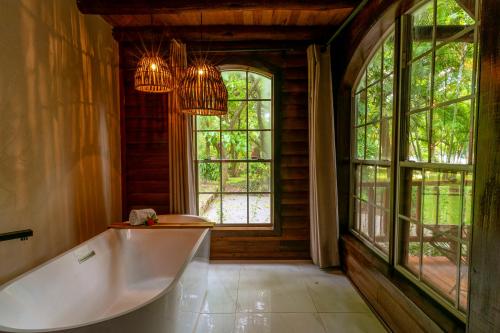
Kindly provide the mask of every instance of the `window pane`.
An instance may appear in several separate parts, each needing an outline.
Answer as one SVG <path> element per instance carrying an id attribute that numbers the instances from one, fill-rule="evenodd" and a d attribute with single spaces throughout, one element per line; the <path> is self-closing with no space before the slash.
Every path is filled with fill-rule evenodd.
<path id="1" fill-rule="evenodd" d="M 361 125 L 365 123 L 366 121 L 366 89 L 355 95 L 356 120 L 356 125 Z"/>
<path id="2" fill-rule="evenodd" d="M 358 92 L 366 87 L 366 71 L 363 71 L 362 76 L 360 80 L 356 89 L 354 90 L 357 92 Z"/>
<path id="3" fill-rule="evenodd" d="M 360 233 L 364 235 L 366 237 L 371 240 L 373 239 L 373 229 L 374 211 L 374 207 L 369 205 L 364 202 L 360 202 Z"/>
<path id="4" fill-rule="evenodd" d="M 434 13 L 433 12 L 434 8 L 432 0 L 430 1 L 420 8 L 411 15 L 412 21 L 412 58 L 416 58 L 418 56 L 431 49 L 432 45 L 433 17 Z"/>
<path id="5" fill-rule="evenodd" d="M 423 223 L 428 224 L 437 224 L 437 206 L 439 190 L 439 172 L 431 171 L 425 171 L 424 187 L 423 192 Z"/>
<path id="6" fill-rule="evenodd" d="M 197 128 L 197 130 L 219 130 L 220 128 L 220 118 L 216 116 L 196 116 Z"/>
<path id="7" fill-rule="evenodd" d="M 359 159 L 364 159 L 365 157 L 365 131 L 366 127 L 363 126 L 355 129 L 356 133 L 356 158 Z"/>
<path id="8" fill-rule="evenodd" d="M 260 224 L 271 223 L 271 198 L 270 194 L 249 194 L 249 223 L 254 224 Z"/>
<path id="9" fill-rule="evenodd" d="M 378 166 L 376 172 L 377 170 L 376 187 L 376 204 L 381 207 L 388 209 L 390 208 L 390 168 Z"/>
<path id="10" fill-rule="evenodd" d="M 249 129 L 271 129 L 271 101 L 250 101 L 249 104 L 248 113 Z"/>
<path id="11" fill-rule="evenodd" d="M 381 105 L 381 83 L 377 83 L 369 87 L 367 91 L 367 118 L 366 122 L 369 123 L 380 119 Z"/>
<path id="12" fill-rule="evenodd" d="M 373 203 L 375 203 L 375 189 L 374 191 L 375 183 L 375 166 L 370 166 L 362 165 L 361 184 L 361 198 L 366 201 Z"/>
<path id="13" fill-rule="evenodd" d="M 420 268 L 420 242 L 421 238 L 420 229 L 420 225 L 410 222 L 406 220 L 400 219 L 402 230 L 403 249 L 402 250 L 402 265 L 409 269 L 412 273 L 418 276 Z"/>
<path id="14" fill-rule="evenodd" d="M 461 222 L 461 187 L 462 181 L 460 172 L 441 172 L 439 176 L 438 201 L 439 199 L 438 210 L 438 224 L 449 227 L 447 236 L 458 238 L 459 236 L 459 226 Z"/>
<path id="15" fill-rule="evenodd" d="M 249 71 L 248 78 L 249 99 L 271 99 L 272 89 L 272 83 L 271 79 L 256 73 L 250 73 Z"/>
<path id="16" fill-rule="evenodd" d="M 197 160 L 217 160 L 219 157 L 220 144 L 219 139 L 220 141 L 220 136 L 219 132 L 197 132 Z"/>
<path id="17" fill-rule="evenodd" d="M 468 295 L 469 287 L 468 283 L 469 269 L 469 258 L 468 251 L 469 253 L 469 248 L 467 244 L 462 244 L 461 247 L 460 271 L 460 277 L 459 275 L 460 283 L 460 294 L 459 305 L 461 310 L 466 311 L 468 306 Z"/>
<path id="18" fill-rule="evenodd" d="M 394 71 L 394 33 L 392 33 L 386 40 L 384 43 L 384 49 L 383 60 L 384 74 L 388 74 Z"/>
<path id="19" fill-rule="evenodd" d="M 228 101 L 228 113 L 221 117 L 222 129 L 228 130 L 241 129 L 246 129 L 247 123 L 247 102 L 243 101 Z"/>
<path id="20" fill-rule="evenodd" d="M 222 77 L 228 91 L 228 100 L 242 100 L 247 98 L 246 72 L 244 71 L 222 71 Z"/>
<path id="21" fill-rule="evenodd" d="M 449 100 L 453 100 L 464 96 L 468 96 L 472 94 L 473 72 L 474 44 L 465 42 L 452 42 L 444 45 L 436 50 L 435 77 L 434 98 L 436 103 L 444 102 Z"/>
<path id="22" fill-rule="evenodd" d="M 247 194 L 222 194 L 222 224 L 247 224 Z"/>
<path id="23" fill-rule="evenodd" d="M 249 192 L 271 192 L 271 163 L 251 162 L 249 165 Z"/>
<path id="24" fill-rule="evenodd" d="M 220 163 L 198 163 L 198 186 L 199 192 L 218 192 L 220 184 Z"/>
<path id="25" fill-rule="evenodd" d="M 360 183 L 361 177 L 361 165 L 355 165 L 355 186 L 354 192 L 355 196 L 360 196 L 360 187 L 361 181 Z"/>
<path id="26" fill-rule="evenodd" d="M 367 68 L 367 81 L 368 85 L 369 85 L 374 82 L 381 79 L 382 65 L 382 48 L 379 48 L 379 49 L 374 55 Z"/>
<path id="27" fill-rule="evenodd" d="M 353 215 L 354 223 L 354 229 L 359 232 L 360 232 L 361 225 L 360 227 L 361 208 L 361 201 L 357 199 L 355 199 L 354 209 L 354 217 Z"/>
<path id="28" fill-rule="evenodd" d="M 416 61 L 411 64 L 410 79 L 410 97 L 409 102 L 410 106 L 410 110 L 420 109 L 421 108 L 430 106 L 431 63 L 431 54 L 428 55 L 423 57 Z"/>
<path id="29" fill-rule="evenodd" d="M 249 139 L 249 159 L 271 159 L 272 155 L 272 132 L 268 131 L 248 131 Z"/>
<path id="30" fill-rule="evenodd" d="M 470 237 L 472 224 L 472 209 L 473 201 L 472 203 L 473 195 L 473 177 L 472 173 L 465 173 L 464 191 L 463 216 L 462 235 L 462 239 L 469 241 Z"/>
<path id="31" fill-rule="evenodd" d="M 222 192 L 247 192 L 247 162 L 229 162 L 227 163 L 222 163 Z"/>
<path id="32" fill-rule="evenodd" d="M 381 155 L 380 159 L 383 160 L 390 161 L 392 157 L 392 118 L 383 118 L 380 124 L 381 137 L 380 139 L 381 151 Z"/>
<path id="33" fill-rule="evenodd" d="M 393 79 L 393 75 L 390 75 L 383 80 L 383 89 L 382 110 L 382 117 L 392 117 L 393 111 L 393 93 L 394 89 L 393 84 L 394 84 Z"/>
<path id="34" fill-rule="evenodd" d="M 424 232 L 422 264 L 422 279 L 426 281 L 446 298 L 453 301 L 456 295 L 457 277 L 457 267 L 456 262 L 459 248 L 457 242 L 448 236 L 449 230 L 448 226 L 442 226 L 437 225 L 433 226 L 425 226 Z"/>
<path id="35" fill-rule="evenodd" d="M 233 131 L 231 132 L 222 132 L 223 152 L 223 159 L 230 160 L 247 159 L 247 139 L 246 132 L 242 131 Z"/>
<path id="36" fill-rule="evenodd" d="M 375 218 L 375 243 L 384 253 L 388 253 L 389 247 L 389 232 L 390 218 L 390 214 L 388 210 L 384 210 L 377 208 Z"/>
<path id="37" fill-rule="evenodd" d="M 466 12 L 462 6 L 460 6 L 458 0 L 437 0 L 437 25 L 471 26 L 475 23 L 474 19 Z M 468 3 L 472 3 L 469 0 Z"/>
<path id="38" fill-rule="evenodd" d="M 421 214 L 423 193 L 422 192 L 423 186 L 422 171 L 413 169 L 409 172 L 411 172 L 411 181 L 410 185 L 411 189 L 410 208 L 410 217 L 415 220 L 421 222 Z"/>
<path id="39" fill-rule="evenodd" d="M 459 103 L 454 104 L 433 110 L 433 126 L 432 140 L 434 148 L 432 161 L 437 163 L 458 164 L 468 164 L 469 153 L 471 114 L 471 101 L 467 100 Z"/>
<path id="40" fill-rule="evenodd" d="M 380 123 L 374 123 L 374 124 L 366 126 L 366 154 L 365 158 L 368 160 L 379 160 L 379 152 L 380 142 L 379 138 L 380 132 Z"/>
<path id="41" fill-rule="evenodd" d="M 409 154 L 408 159 L 411 161 L 424 162 L 428 162 L 428 153 L 429 146 L 428 133 L 429 127 L 428 116 L 428 112 L 420 112 L 415 114 L 411 114 L 409 117 L 408 150 Z"/>
<path id="42" fill-rule="evenodd" d="M 199 215 L 207 219 L 212 222 L 221 223 L 221 203 L 219 194 L 199 194 L 198 203 L 199 207 Z"/>

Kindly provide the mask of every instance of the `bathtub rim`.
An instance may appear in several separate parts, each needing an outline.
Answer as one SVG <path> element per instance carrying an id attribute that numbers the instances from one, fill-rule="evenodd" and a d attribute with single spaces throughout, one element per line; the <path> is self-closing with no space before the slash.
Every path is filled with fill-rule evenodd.
<path id="1" fill-rule="evenodd" d="M 138 305 L 114 315 L 96 320 L 86 322 L 81 324 L 44 329 L 21 329 L 4 326 L 0 323 L 0 332 L 18 333 L 41 332 L 55 332 L 68 330 L 97 324 L 103 322 L 121 317 L 138 310 L 154 302 L 162 297 L 172 289 L 179 280 L 186 269 L 187 266 L 192 260 L 209 233 L 210 233 L 210 228 L 176 228 L 160 229 L 163 230 L 176 230 L 174 231 L 190 229 L 203 231 L 198 239 L 178 272 L 173 279 L 163 290 L 153 297 Z M 110 228 L 79 244 L 56 256 L 13 279 L 1 285 L 0 286 L 0 292 L 24 277 L 37 270 L 53 262 L 74 250 L 75 249 L 82 246 L 107 232 L 128 232 L 125 230 L 132 230 L 136 229 L 139 233 L 148 230 L 147 232 L 153 232 L 157 230 L 144 228 L 139 229 L 135 228 L 125 229 L 118 229 Z"/>

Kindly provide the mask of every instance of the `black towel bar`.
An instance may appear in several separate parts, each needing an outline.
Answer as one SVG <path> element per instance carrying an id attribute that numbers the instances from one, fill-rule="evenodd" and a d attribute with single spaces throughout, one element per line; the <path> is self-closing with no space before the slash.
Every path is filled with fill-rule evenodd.
<path id="1" fill-rule="evenodd" d="M 30 237 L 33 236 L 33 231 L 30 229 L 25 229 L 27 230 L 22 230 L 5 233 L 0 234 L 0 241 L 5 241 L 14 239 L 27 240 L 29 236 Z"/>

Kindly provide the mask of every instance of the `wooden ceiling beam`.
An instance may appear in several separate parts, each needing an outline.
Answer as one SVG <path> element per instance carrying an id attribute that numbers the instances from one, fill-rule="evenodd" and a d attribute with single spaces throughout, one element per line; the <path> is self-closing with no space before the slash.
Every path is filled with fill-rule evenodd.
<path id="1" fill-rule="evenodd" d="M 158 41 L 162 39 L 178 38 L 184 41 L 195 42 L 226 42 L 249 41 L 301 41 L 305 42 L 310 41 L 321 42 L 325 41 L 336 27 L 332 26 L 327 27 L 323 26 L 255 26 L 233 25 L 223 25 L 221 26 L 211 25 L 209 26 L 175 26 L 153 27 L 118 27 L 113 29 L 113 35 L 115 39 L 120 42 L 127 41 Z"/>
<path id="2" fill-rule="evenodd" d="M 141 1 L 133 0 L 76 0 L 79 10 L 84 14 L 117 15 L 151 14 L 174 13 L 181 11 L 236 10 L 328 10 L 354 8 L 360 0 L 275 0 L 271 1 L 267 0 L 220 0 L 209 2 L 205 0 L 145 0 Z"/>

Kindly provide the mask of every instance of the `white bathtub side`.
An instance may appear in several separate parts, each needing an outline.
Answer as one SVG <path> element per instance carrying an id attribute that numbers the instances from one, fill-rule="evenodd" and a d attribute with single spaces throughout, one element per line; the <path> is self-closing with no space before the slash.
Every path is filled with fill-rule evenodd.
<path id="1" fill-rule="evenodd" d="M 197 318 L 202 309 L 203 304 L 207 289 L 210 242 L 210 233 L 208 229 L 191 261 L 187 265 L 179 279 L 173 282 L 167 293 L 164 294 L 153 302 L 139 309 L 122 316 L 103 322 L 92 325 L 64 331 L 68 333 L 99 333 L 103 332 L 116 333 L 190 333 L 194 331 Z"/>
<path id="2" fill-rule="evenodd" d="M 209 229 L 118 230 L 112 229 L 105 232 L 0 288 L 0 332 L 32 332 L 43 331 L 92 332 L 115 331 L 115 327 L 120 327 L 115 332 L 126 332 L 126 328 L 140 326 L 140 332 L 186 332 L 170 325 L 180 316 L 187 316 L 199 312 L 206 287 L 208 265 Z M 96 254 L 84 262 L 78 263 L 77 252 L 85 253 L 93 250 Z M 167 330 L 153 329 L 153 323 L 163 323 Z M 83 327 L 61 330 L 55 328 L 79 326 Z M 151 331 L 144 330 L 151 325 Z"/>

